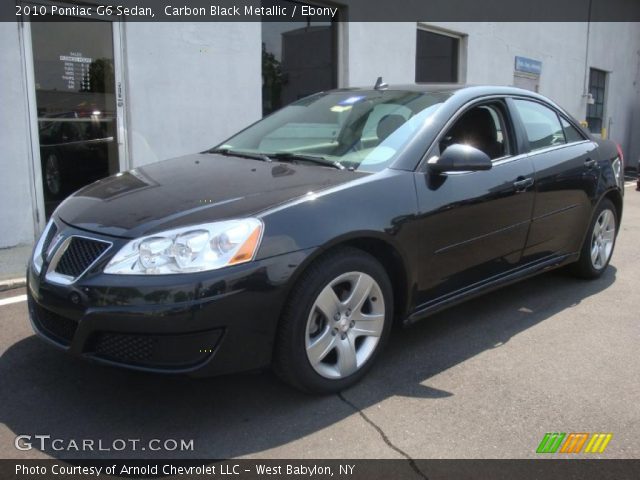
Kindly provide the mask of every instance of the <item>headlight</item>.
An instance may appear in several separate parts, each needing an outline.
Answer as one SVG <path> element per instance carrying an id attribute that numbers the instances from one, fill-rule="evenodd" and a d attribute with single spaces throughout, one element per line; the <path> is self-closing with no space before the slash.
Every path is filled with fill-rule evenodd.
<path id="1" fill-rule="evenodd" d="M 624 175 L 621 158 L 619 157 L 612 162 L 612 167 L 619 187 L 624 190 Z"/>
<path id="2" fill-rule="evenodd" d="M 263 225 L 260 220 L 253 218 L 225 221 L 182 228 L 167 231 L 133 240 L 126 244 L 111 260 L 103 272 L 109 274 L 143 274 L 154 275 L 187 273 L 213 270 L 250 261 L 254 258 L 262 236 Z"/>

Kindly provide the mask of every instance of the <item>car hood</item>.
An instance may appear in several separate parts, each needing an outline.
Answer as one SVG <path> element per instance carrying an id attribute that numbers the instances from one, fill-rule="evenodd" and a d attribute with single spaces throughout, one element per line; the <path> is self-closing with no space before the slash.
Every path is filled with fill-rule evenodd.
<path id="1" fill-rule="evenodd" d="M 62 221 L 80 229 L 118 237 L 133 238 L 167 229 L 231 218 L 245 217 L 282 204 L 302 196 L 360 178 L 369 174 L 314 165 L 270 162 L 211 154 L 194 154 L 157 163 L 114 175 L 89 185 L 65 200 L 55 213 Z"/>

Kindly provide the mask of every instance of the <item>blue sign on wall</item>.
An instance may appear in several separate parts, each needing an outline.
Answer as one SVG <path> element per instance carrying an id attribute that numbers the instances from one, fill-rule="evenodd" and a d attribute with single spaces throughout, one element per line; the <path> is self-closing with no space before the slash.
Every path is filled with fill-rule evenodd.
<path id="1" fill-rule="evenodd" d="M 515 69 L 516 71 L 539 75 L 541 74 L 542 62 L 540 61 L 524 57 L 516 56 L 515 59 Z"/>

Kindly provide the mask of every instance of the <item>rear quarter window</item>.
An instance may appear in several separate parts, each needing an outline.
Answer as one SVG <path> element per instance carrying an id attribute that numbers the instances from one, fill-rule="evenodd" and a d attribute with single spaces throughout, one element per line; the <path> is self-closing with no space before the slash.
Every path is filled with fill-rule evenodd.
<path id="1" fill-rule="evenodd" d="M 578 142 L 585 140 L 584 136 L 572 125 L 563 117 L 561 115 L 560 119 L 565 137 L 567 143 Z"/>

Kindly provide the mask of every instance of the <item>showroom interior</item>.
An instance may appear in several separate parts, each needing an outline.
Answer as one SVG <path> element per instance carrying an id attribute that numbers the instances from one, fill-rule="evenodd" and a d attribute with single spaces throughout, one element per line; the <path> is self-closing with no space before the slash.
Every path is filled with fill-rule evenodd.
<path id="1" fill-rule="evenodd" d="M 0 249 L 13 249 L 22 260 L 55 207 L 76 189 L 111 174 L 212 147 L 240 129 L 291 102 L 318 91 L 353 86 L 372 86 L 380 75 L 391 85 L 429 82 L 512 85 L 539 92 L 563 105 L 596 136 L 608 137 L 620 143 L 628 162 L 640 158 L 640 141 L 631 134 L 640 126 L 640 23 L 557 22 L 541 23 L 389 22 L 347 22 L 348 2 L 344 2 L 337 18 L 312 18 L 299 22 L 154 22 L 124 22 L 116 17 L 92 21 L 85 18 L 68 18 L 68 22 L 32 23 L 19 21 L 0 23 L 1 63 L 9 67 L 0 70 L 0 87 L 3 100 L 1 141 L 4 147 L 3 174 L 0 178 L 0 201 L 7 206 L 0 216 Z"/>

